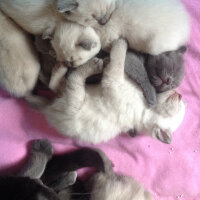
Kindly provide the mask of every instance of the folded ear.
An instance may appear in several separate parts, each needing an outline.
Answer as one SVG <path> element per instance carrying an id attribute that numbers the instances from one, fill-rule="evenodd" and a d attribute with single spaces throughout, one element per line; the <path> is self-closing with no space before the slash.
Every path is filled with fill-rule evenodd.
<path id="1" fill-rule="evenodd" d="M 187 51 L 187 46 L 183 45 L 185 46 L 181 46 L 178 50 L 177 49 L 178 53 L 183 54 Z"/>
<path id="2" fill-rule="evenodd" d="M 86 50 L 89 50 L 87 51 L 91 50 L 91 49 L 96 47 L 97 43 L 91 40 L 86 40 L 88 39 L 84 40 L 78 44 L 80 46 Z"/>
<path id="3" fill-rule="evenodd" d="M 170 144 L 172 139 L 172 135 L 170 131 L 166 130 L 165 131 L 160 128 L 157 126 L 153 129 L 153 134 L 152 136 L 157 139 L 164 143 L 169 144 Z"/>
<path id="4" fill-rule="evenodd" d="M 72 10 L 78 7 L 78 2 L 75 0 L 57 0 L 57 2 L 56 7 L 57 5 L 57 10 L 61 13 L 67 12 Z"/>

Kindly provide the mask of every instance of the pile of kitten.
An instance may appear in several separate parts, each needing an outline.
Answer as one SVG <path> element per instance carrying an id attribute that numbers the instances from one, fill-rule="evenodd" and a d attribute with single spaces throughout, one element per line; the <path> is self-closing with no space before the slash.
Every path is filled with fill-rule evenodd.
<path id="1" fill-rule="evenodd" d="M 180 94 L 173 90 L 178 87 L 183 79 L 184 71 L 183 55 L 185 52 L 190 30 L 189 17 L 182 3 L 178 0 L 166 0 L 160 1 L 148 0 L 37 0 L 0 0 L 0 85 L 16 97 L 22 97 L 45 115 L 50 124 L 62 134 L 84 141 L 93 143 L 106 142 L 122 133 L 129 133 L 132 137 L 139 133 L 145 133 L 165 143 L 171 143 L 172 134 L 182 122 L 185 112 L 185 105 Z M 55 97 L 51 99 L 34 93 L 38 80 L 50 90 L 55 93 Z"/>

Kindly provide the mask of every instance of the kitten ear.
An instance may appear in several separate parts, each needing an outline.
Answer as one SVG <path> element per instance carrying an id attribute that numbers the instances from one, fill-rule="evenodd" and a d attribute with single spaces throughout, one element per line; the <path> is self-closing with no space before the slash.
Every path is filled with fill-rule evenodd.
<path id="1" fill-rule="evenodd" d="M 187 51 L 187 46 L 181 46 L 177 51 L 178 53 L 183 54 Z"/>
<path id="2" fill-rule="evenodd" d="M 78 3 L 76 0 L 58 0 L 56 6 L 57 6 L 57 10 L 61 13 L 69 12 L 70 11 L 78 7 L 79 4 Z"/>
<path id="3" fill-rule="evenodd" d="M 89 40 L 85 40 L 81 42 L 79 44 L 77 44 L 86 50 L 90 51 L 91 49 L 96 47 L 97 45 L 97 43 L 93 41 Z"/>
<path id="4" fill-rule="evenodd" d="M 166 130 L 168 131 L 163 131 L 162 129 L 157 126 L 153 129 L 153 137 L 159 140 L 164 143 L 169 144 L 170 144 L 172 139 L 172 135 L 170 131 Z"/>

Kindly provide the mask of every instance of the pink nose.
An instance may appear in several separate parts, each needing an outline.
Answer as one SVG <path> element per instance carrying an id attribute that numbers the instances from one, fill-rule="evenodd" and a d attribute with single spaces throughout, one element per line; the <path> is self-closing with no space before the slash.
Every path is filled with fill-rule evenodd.
<path id="1" fill-rule="evenodd" d="M 175 91 L 174 96 L 176 96 L 180 101 L 182 99 L 182 95 Z"/>

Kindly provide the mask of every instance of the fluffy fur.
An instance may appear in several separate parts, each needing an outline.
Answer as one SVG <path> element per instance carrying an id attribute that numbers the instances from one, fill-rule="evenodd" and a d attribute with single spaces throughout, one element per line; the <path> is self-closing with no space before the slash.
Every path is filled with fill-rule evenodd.
<path id="1" fill-rule="evenodd" d="M 100 49 L 100 41 L 98 36 L 92 28 L 88 27 L 84 27 L 80 25 L 63 20 L 62 16 L 58 13 L 56 9 L 54 0 L 43 0 L 45 1 L 37 0 L 30 0 L 26 1 L 22 0 L 0 0 L 0 7 L 4 13 L 5 13 L 10 17 L 17 23 L 25 30 L 30 33 L 37 35 L 43 34 L 43 38 L 51 38 L 52 45 L 56 53 L 58 61 L 62 62 L 66 62 L 72 67 L 76 67 L 84 63 L 98 53 Z"/>
<path id="2" fill-rule="evenodd" d="M 64 15 L 67 19 L 84 25 L 93 27 L 97 32 L 100 37 L 102 46 L 104 49 L 110 48 L 113 41 L 121 37 L 126 38 L 130 48 L 153 55 L 157 55 L 166 51 L 170 51 L 178 49 L 179 47 L 187 42 L 190 28 L 188 15 L 182 3 L 178 0 L 139 0 L 141 1 L 135 0 L 57 0 L 57 10 Z M 71 4 L 76 4 L 78 6 L 71 6 Z"/>
<path id="3" fill-rule="evenodd" d="M 37 80 L 40 68 L 39 58 L 38 57 L 31 40 L 27 34 L 19 27 L 1 12 L 0 13 L 0 85 L 13 95 L 17 97 L 22 97 L 28 94 L 34 87 Z"/>
<path id="4" fill-rule="evenodd" d="M 179 126 L 183 118 L 185 111 L 185 105 L 181 99 L 179 94 L 173 91 L 163 93 L 158 95 L 158 104 L 156 108 L 148 108 L 143 95 L 141 89 L 124 74 L 124 67 L 127 45 L 125 41 L 121 39 L 113 44 L 110 57 L 110 62 L 103 71 L 103 77 L 100 85 L 94 86 L 85 86 L 85 79 L 91 75 L 102 71 L 103 67 L 103 61 L 96 58 L 91 60 L 86 64 L 80 67 L 71 74 L 66 82 L 66 90 L 62 96 L 50 104 L 45 106 L 46 101 L 39 97 L 28 97 L 27 100 L 31 103 L 39 106 L 42 112 L 44 113 L 50 124 L 57 128 L 63 135 L 66 135 L 90 142 L 95 143 L 106 141 L 118 135 L 119 133 L 127 131 L 134 128 L 139 132 L 145 132 L 162 141 L 168 143 L 171 141 L 172 132 Z"/>

